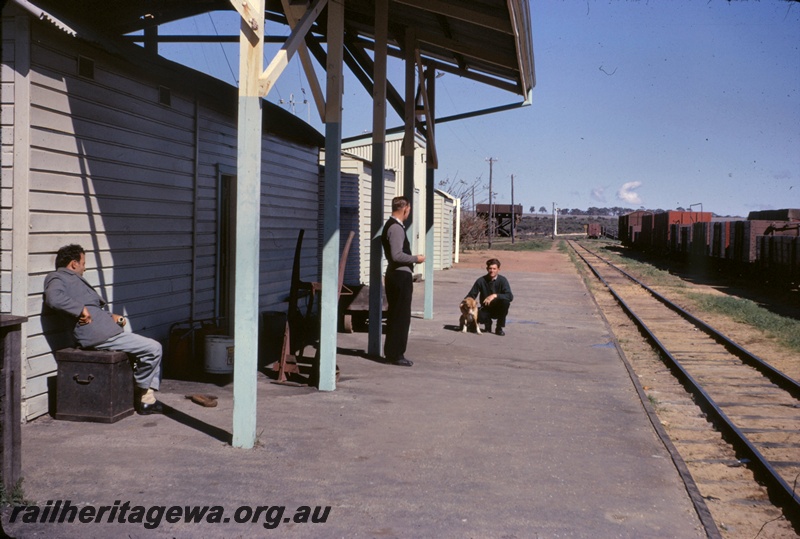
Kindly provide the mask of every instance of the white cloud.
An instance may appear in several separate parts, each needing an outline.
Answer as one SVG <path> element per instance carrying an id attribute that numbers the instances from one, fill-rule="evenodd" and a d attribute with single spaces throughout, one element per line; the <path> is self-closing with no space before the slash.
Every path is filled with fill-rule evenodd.
<path id="1" fill-rule="evenodd" d="M 638 205 L 642 203 L 641 197 L 637 193 L 633 192 L 643 184 L 639 181 L 634 181 L 632 182 L 627 182 L 621 186 L 617 193 L 617 198 L 622 201 L 630 204 L 634 204 Z"/>
<path id="2" fill-rule="evenodd" d="M 605 187 L 596 187 L 591 190 L 591 198 L 598 202 L 605 203 L 606 201 L 605 191 Z"/>

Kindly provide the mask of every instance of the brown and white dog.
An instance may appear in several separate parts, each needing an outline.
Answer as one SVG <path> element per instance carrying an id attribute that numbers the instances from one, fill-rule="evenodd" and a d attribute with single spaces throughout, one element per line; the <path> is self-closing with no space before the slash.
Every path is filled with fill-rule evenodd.
<path id="1" fill-rule="evenodd" d="M 478 322 L 478 304 L 476 300 L 470 297 L 466 297 L 460 304 L 460 309 L 461 313 L 460 320 L 461 333 L 465 333 L 472 327 L 474 327 L 476 333 L 480 335 L 481 331 Z"/>

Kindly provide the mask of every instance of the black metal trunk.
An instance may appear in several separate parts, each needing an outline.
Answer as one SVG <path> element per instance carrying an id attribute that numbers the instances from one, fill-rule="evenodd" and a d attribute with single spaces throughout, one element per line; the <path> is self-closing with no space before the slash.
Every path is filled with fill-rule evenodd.
<path id="1" fill-rule="evenodd" d="M 134 413 L 134 394 L 132 368 L 127 354 L 123 352 L 86 350 L 70 348 L 57 351 L 55 357 L 58 365 L 56 407 L 55 418 L 61 420 L 113 423 Z"/>

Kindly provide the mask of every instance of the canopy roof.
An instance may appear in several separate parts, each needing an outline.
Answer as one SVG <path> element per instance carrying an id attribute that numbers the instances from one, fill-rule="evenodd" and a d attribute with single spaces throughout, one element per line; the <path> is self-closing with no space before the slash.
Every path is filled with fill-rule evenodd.
<path id="1" fill-rule="evenodd" d="M 407 33 L 413 31 L 423 63 L 438 70 L 456 74 L 509 91 L 527 98 L 535 83 L 528 0 L 389 0 L 389 55 L 401 56 Z M 68 24 L 72 23 L 105 35 L 118 37 L 173 21 L 213 11 L 228 11 L 234 9 L 229 0 L 29 0 Z M 345 0 L 346 49 L 357 58 L 373 46 L 375 0 Z M 280 0 L 266 0 L 266 16 L 268 20 L 287 23 Z M 325 41 L 327 13 L 323 13 L 313 27 L 309 40 Z"/>

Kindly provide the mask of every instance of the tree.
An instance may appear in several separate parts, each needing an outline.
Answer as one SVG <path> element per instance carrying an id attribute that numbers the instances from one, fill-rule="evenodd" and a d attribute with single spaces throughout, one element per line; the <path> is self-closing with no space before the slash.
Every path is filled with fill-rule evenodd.
<path id="1" fill-rule="evenodd" d="M 539 213 L 543 213 L 541 214 L 547 213 L 547 208 L 545 206 L 541 206 L 539 209 Z"/>
<path id="2" fill-rule="evenodd" d="M 529 213 L 535 213 L 535 206 L 530 206 L 529 211 Z"/>
<path id="3" fill-rule="evenodd" d="M 486 240 L 486 221 L 474 215 L 462 214 L 460 225 L 460 243 L 463 250 L 471 250 L 478 249 Z"/>
<path id="4" fill-rule="evenodd" d="M 486 227 L 486 221 L 469 212 L 475 212 L 475 205 L 487 203 L 489 194 L 488 185 L 482 182 L 481 175 L 470 182 L 457 179 L 458 173 L 456 173 L 453 178 L 449 178 L 439 181 L 439 188 L 453 196 L 462 200 L 462 207 L 464 211 L 461 212 L 460 229 L 461 234 L 460 238 L 462 249 L 475 249 L 485 241 Z"/>
<path id="5" fill-rule="evenodd" d="M 462 206 L 464 210 L 475 210 L 471 203 L 479 204 L 484 203 L 488 200 L 488 185 L 483 183 L 481 175 L 471 182 L 457 179 L 458 172 L 452 179 L 449 177 L 439 182 L 439 188 L 453 196 L 462 200 Z"/>

